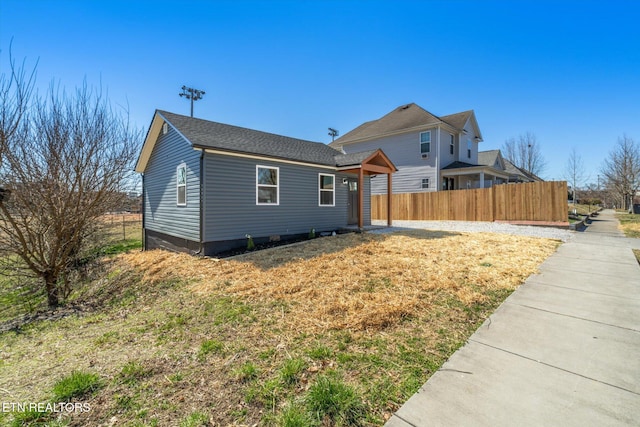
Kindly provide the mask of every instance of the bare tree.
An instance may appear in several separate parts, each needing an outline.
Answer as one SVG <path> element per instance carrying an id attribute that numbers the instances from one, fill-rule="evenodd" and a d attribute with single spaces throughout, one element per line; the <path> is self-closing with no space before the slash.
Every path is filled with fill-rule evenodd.
<path id="1" fill-rule="evenodd" d="M 24 115 L 33 91 L 36 67 L 29 72 L 25 65 L 25 61 L 19 66 L 17 66 L 10 50 L 9 55 L 9 73 L 0 73 L 0 168 L 2 165 L 3 154 L 7 146 L 7 141 L 17 130 L 21 123 L 22 116 Z M 0 187 L 2 183 L 0 180 Z"/>
<path id="2" fill-rule="evenodd" d="M 616 145 L 610 153 L 608 157 L 604 160 L 601 171 L 605 178 L 607 187 L 611 189 L 615 196 L 619 201 L 623 209 L 630 209 L 633 202 L 633 198 L 640 188 L 640 148 L 634 140 L 626 135 L 619 137 Z"/>
<path id="3" fill-rule="evenodd" d="M 12 119 L 2 122 L 0 182 L 11 193 L 0 201 L 0 268 L 14 273 L 38 278 L 46 291 L 49 308 L 56 307 L 70 292 L 72 285 L 72 275 L 81 258 L 97 246 L 96 236 L 100 217 L 122 201 L 121 186 L 131 174 L 141 134 L 130 127 L 127 113 L 116 113 L 100 92 L 93 91 L 85 85 L 69 95 L 59 92 L 52 85 L 46 98 L 35 96 L 30 99 L 22 94 L 28 94 L 32 86 L 20 73 L 12 72 L 12 77 L 2 77 L 1 85 L 3 115 Z"/>
<path id="4" fill-rule="evenodd" d="M 572 189 L 573 197 L 573 204 L 576 204 L 578 187 L 583 184 L 584 180 L 586 179 L 586 175 L 582 158 L 575 148 L 572 148 L 571 152 L 566 164 L 565 177 Z"/>
<path id="5" fill-rule="evenodd" d="M 512 137 L 505 141 L 501 150 L 503 156 L 516 166 L 529 172 L 535 175 L 540 175 L 546 167 L 547 163 L 541 152 L 540 146 L 535 135 L 531 132 L 527 132 L 516 137 Z"/>

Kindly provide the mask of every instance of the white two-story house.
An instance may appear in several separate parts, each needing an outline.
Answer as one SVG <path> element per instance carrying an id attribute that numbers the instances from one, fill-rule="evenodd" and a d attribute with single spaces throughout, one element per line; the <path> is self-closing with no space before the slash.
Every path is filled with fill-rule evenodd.
<path id="1" fill-rule="evenodd" d="M 351 153 L 381 148 L 398 169 L 393 179 L 393 193 L 406 193 L 460 189 L 483 188 L 508 181 L 510 174 L 494 165 L 480 164 L 478 156 L 478 145 L 483 139 L 473 110 L 440 117 L 433 115 L 416 104 L 412 103 L 397 108 L 379 119 L 366 122 L 332 142 L 330 146 L 346 153 Z M 379 179 L 371 178 L 371 194 L 385 194 L 387 190 L 387 182 L 382 175 Z"/>

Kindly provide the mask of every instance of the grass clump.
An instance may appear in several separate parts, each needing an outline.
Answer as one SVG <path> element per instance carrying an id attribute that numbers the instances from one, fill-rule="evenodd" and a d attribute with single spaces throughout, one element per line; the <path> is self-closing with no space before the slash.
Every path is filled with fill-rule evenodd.
<path id="1" fill-rule="evenodd" d="M 334 352 L 327 346 L 322 344 L 318 344 L 313 348 L 308 351 L 308 356 L 316 360 L 325 360 L 331 358 Z"/>
<path id="2" fill-rule="evenodd" d="M 296 358 L 287 359 L 284 364 L 280 370 L 280 378 L 283 384 L 288 386 L 298 383 L 300 374 L 304 371 L 306 367 L 306 363 L 302 359 Z"/>
<path id="3" fill-rule="evenodd" d="M 182 420 L 179 425 L 181 427 L 204 427 L 210 425 L 209 418 L 207 414 L 197 411 L 192 413 Z"/>
<path id="4" fill-rule="evenodd" d="M 257 378 L 258 376 L 258 370 L 255 364 L 251 362 L 247 362 L 238 368 L 234 371 L 237 378 L 242 382 L 248 382 Z"/>
<path id="5" fill-rule="evenodd" d="M 53 389 L 53 401 L 66 402 L 72 399 L 78 399 L 92 394 L 102 388 L 103 384 L 101 379 L 97 374 L 79 371 L 73 371 L 68 375 L 55 383 Z"/>
<path id="6" fill-rule="evenodd" d="M 317 422 L 327 423 L 331 425 L 348 426 L 357 426 L 362 424 L 366 415 L 366 408 L 362 400 L 353 388 L 347 385 L 340 380 L 326 375 L 321 375 L 310 388 L 306 398 L 307 408 Z"/>
<path id="7" fill-rule="evenodd" d="M 197 355 L 198 361 L 204 361 L 209 354 L 219 354 L 223 351 L 224 347 L 223 343 L 217 340 L 205 340 L 201 345 Z"/>
<path id="8" fill-rule="evenodd" d="M 290 404 L 283 410 L 280 416 L 278 421 L 278 425 L 284 427 L 308 427 L 313 426 L 318 424 L 310 417 L 308 412 L 302 407 L 298 406 L 294 404 Z"/>
<path id="9" fill-rule="evenodd" d="M 152 370 L 145 367 L 140 362 L 134 361 L 130 361 L 125 364 L 122 369 L 118 377 L 120 381 L 124 384 L 131 385 L 135 385 L 143 379 L 152 375 Z"/>

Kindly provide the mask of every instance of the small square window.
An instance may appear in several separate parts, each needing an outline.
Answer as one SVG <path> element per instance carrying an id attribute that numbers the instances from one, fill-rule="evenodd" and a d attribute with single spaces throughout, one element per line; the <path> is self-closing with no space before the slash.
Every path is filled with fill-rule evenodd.
<path id="1" fill-rule="evenodd" d="M 420 150 L 421 154 L 426 154 L 430 153 L 431 136 L 431 132 L 429 131 L 425 131 L 427 132 L 421 132 L 420 135 Z"/>
<path id="2" fill-rule="evenodd" d="M 421 181 L 421 188 L 424 189 L 428 189 L 430 184 L 430 182 L 429 178 L 423 178 Z"/>

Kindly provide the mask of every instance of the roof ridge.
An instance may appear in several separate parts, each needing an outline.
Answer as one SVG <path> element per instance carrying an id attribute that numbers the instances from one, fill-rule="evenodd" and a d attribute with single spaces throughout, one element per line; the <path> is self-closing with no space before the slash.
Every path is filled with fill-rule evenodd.
<path id="1" fill-rule="evenodd" d="M 208 123 L 231 127 L 236 129 L 259 133 L 267 135 L 270 135 L 282 138 L 286 138 L 299 141 L 306 142 L 328 146 L 329 145 L 321 142 L 308 140 L 275 133 L 250 128 L 216 121 L 193 117 L 162 110 L 157 110 L 157 112 L 163 114 L 167 113 L 171 115 L 178 116 L 182 118 L 196 120 Z"/>

